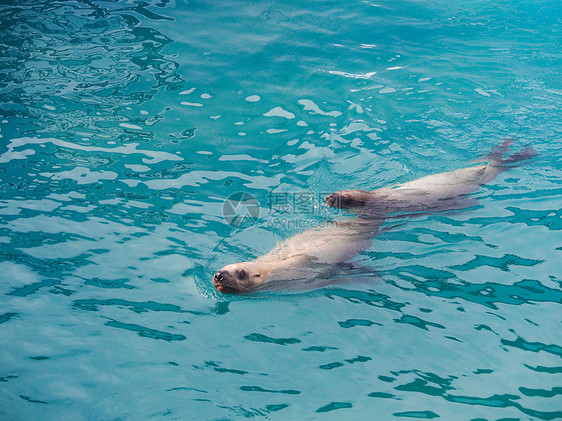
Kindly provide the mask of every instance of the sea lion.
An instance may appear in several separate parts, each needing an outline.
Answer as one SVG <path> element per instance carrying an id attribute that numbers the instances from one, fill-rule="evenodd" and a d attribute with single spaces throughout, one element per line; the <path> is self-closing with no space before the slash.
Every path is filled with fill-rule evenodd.
<path id="1" fill-rule="evenodd" d="M 479 187 L 493 180 L 500 173 L 510 168 L 516 163 L 536 155 L 535 151 L 529 147 L 507 157 L 502 157 L 508 151 L 512 141 L 508 139 L 493 149 L 479 164 L 454 171 L 435 174 L 423 177 L 419 179 L 388 187 L 380 188 L 372 191 L 358 190 L 342 190 L 328 195 L 325 200 L 327 205 L 332 207 L 349 209 L 370 217 L 384 218 L 395 213 L 413 213 L 442 211 L 467 208 L 476 202 L 467 195 L 478 190 Z"/>
<path id="2" fill-rule="evenodd" d="M 340 221 L 336 221 L 320 229 L 310 229 L 294 236 L 281 243 L 268 253 L 250 262 L 237 263 L 228 265 L 214 274 L 213 282 L 217 290 L 225 294 L 242 293 L 252 291 L 263 285 L 276 282 L 291 281 L 300 279 L 304 281 L 321 276 L 327 266 L 335 265 L 347 261 L 370 246 L 372 237 L 379 231 L 381 220 L 360 218 L 356 218 Z"/>
<path id="3" fill-rule="evenodd" d="M 464 208 L 470 202 L 466 195 L 475 191 L 483 184 L 489 182 L 512 164 L 531 157 L 536 154 L 532 149 L 527 148 L 504 159 L 503 155 L 508 149 L 511 142 L 506 141 L 487 155 L 487 162 L 451 172 L 432 175 L 399 185 L 380 189 L 374 191 L 350 190 L 339 191 L 328 196 L 326 202 L 328 206 L 351 209 L 360 215 L 341 221 L 336 221 L 321 229 L 310 229 L 288 239 L 266 254 L 250 262 L 231 264 L 216 272 L 213 279 L 216 290 L 226 294 L 250 292 L 278 281 L 306 281 L 321 276 L 325 268 L 345 262 L 370 246 L 372 237 L 381 232 L 380 226 L 389 215 L 396 212 L 435 211 Z"/>

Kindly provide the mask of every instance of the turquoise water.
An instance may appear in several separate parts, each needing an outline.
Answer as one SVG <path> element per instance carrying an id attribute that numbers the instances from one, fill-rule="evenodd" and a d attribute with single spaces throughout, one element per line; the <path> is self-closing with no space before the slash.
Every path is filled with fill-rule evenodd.
<path id="1" fill-rule="evenodd" d="M 97 420 L 270 418 L 275 419 L 556 419 L 562 417 L 561 239 L 562 5 L 557 1 L 387 1 L 312 2 L 98 1 L 2 1 L 0 17 L 0 419 Z M 211 275 L 226 264 L 252 259 L 268 251 L 279 241 L 339 214 L 320 205 L 283 214 L 270 200 L 308 192 L 314 198 L 341 188 L 370 189 L 468 165 L 506 137 L 540 152 L 532 161 L 503 174 L 474 194 L 479 204 L 466 211 L 421 216 L 385 232 L 354 262 L 369 270 L 339 274 L 342 283 L 328 288 L 255 293 L 248 296 L 223 296 L 213 289 Z M 252 194 L 261 205 L 260 219 L 248 227 L 231 227 L 223 217 L 223 201 L 236 191 Z"/>

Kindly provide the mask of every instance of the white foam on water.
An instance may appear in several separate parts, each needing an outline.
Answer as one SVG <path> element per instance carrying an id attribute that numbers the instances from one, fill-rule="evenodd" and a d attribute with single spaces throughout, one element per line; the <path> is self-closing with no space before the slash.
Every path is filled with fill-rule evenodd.
<path id="1" fill-rule="evenodd" d="M 76 181 L 79 185 L 96 183 L 102 180 L 113 180 L 117 178 L 118 174 L 112 171 L 107 171 L 103 170 L 99 171 L 92 171 L 88 168 L 79 166 L 72 170 L 59 172 L 55 173 L 45 172 L 40 173 L 40 175 L 56 181 L 66 179 L 70 179 Z"/>
<path id="2" fill-rule="evenodd" d="M 126 164 L 125 167 L 133 171 L 138 172 L 146 172 L 150 170 L 150 167 L 144 165 Z"/>
<path id="3" fill-rule="evenodd" d="M 346 77 L 350 78 L 363 79 L 368 79 L 372 77 L 372 76 L 376 74 L 376 71 L 366 73 L 362 74 L 358 73 L 351 73 L 339 71 L 334 71 L 330 70 L 329 73 Z"/>
<path id="4" fill-rule="evenodd" d="M 477 88 L 473 90 L 475 91 L 479 94 L 483 96 L 490 97 L 492 96 L 488 93 L 488 92 L 481 88 Z"/>
<path id="5" fill-rule="evenodd" d="M 315 104 L 312 100 L 304 99 L 300 99 L 302 100 L 298 100 L 298 103 L 304 106 L 304 110 L 307 111 L 311 111 L 311 114 L 318 114 L 328 116 L 337 117 L 341 115 L 342 113 L 338 111 L 334 111 L 326 112 L 321 110 L 317 104 Z"/>
<path id="6" fill-rule="evenodd" d="M 263 163 L 268 165 L 269 161 L 259 159 L 247 154 L 237 154 L 235 155 L 223 155 L 219 157 L 219 161 L 253 161 Z"/>
<path id="7" fill-rule="evenodd" d="M 280 107 L 276 107 L 264 114 L 264 116 L 269 117 L 280 117 L 288 119 L 293 119 L 295 118 L 295 114 L 291 113 L 292 112 L 287 111 Z"/>
<path id="8" fill-rule="evenodd" d="M 135 125 L 127 123 L 121 123 L 118 125 L 124 128 L 132 129 L 137 130 L 142 130 L 142 127 Z"/>
<path id="9" fill-rule="evenodd" d="M 159 190 L 174 188 L 179 189 L 186 186 L 197 187 L 208 183 L 212 181 L 225 180 L 230 178 L 241 179 L 245 181 L 243 185 L 248 188 L 265 189 L 270 189 L 279 185 L 280 181 L 284 174 L 276 174 L 271 177 L 251 175 L 246 175 L 239 172 L 209 171 L 191 171 L 181 175 L 180 177 L 173 179 L 158 179 L 148 180 L 143 182 L 146 186 L 152 189 Z"/>
<path id="10" fill-rule="evenodd" d="M 7 147 L 8 151 L 0 155 L 0 163 L 5 163 L 15 159 L 26 159 L 28 155 L 32 155 L 36 152 L 31 149 L 26 149 L 22 151 L 15 151 L 16 148 L 28 145 L 39 145 L 44 147 L 47 144 L 51 144 L 68 149 L 92 152 L 99 152 L 115 154 L 123 154 L 127 155 L 140 154 L 149 157 L 142 160 L 146 163 L 157 163 L 165 161 L 183 161 L 183 158 L 167 152 L 137 149 L 140 143 L 130 143 L 125 145 L 112 148 L 94 146 L 90 146 L 73 143 L 54 138 L 23 137 L 11 140 Z"/>

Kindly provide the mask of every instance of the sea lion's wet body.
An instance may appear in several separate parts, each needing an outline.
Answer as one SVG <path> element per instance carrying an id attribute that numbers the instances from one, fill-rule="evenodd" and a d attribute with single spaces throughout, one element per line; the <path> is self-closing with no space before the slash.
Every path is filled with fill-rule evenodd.
<path id="1" fill-rule="evenodd" d="M 530 158 L 536 154 L 532 149 L 527 148 L 504 159 L 503 154 L 507 151 L 511 142 L 506 141 L 491 152 L 487 158 L 487 162 L 450 172 L 431 175 L 405 183 L 372 191 L 356 190 L 344 190 L 328 195 L 326 201 L 328 206 L 348 209 L 358 215 L 352 218 L 321 229 L 312 229 L 291 237 L 268 253 L 252 261 L 228 265 L 214 274 L 214 286 L 222 293 L 239 293 L 248 292 L 275 281 L 307 280 L 316 277 L 319 273 L 317 269 L 330 265 L 336 265 L 347 261 L 370 246 L 372 237 L 380 232 L 379 227 L 386 218 L 413 213 L 432 212 L 466 208 L 475 202 L 468 195 L 476 191 L 482 185 L 491 181 L 499 174 L 509 168 L 511 164 Z"/>
<path id="2" fill-rule="evenodd" d="M 250 262 L 239 263 L 226 266 L 214 274 L 214 283 L 216 288 L 223 293 L 236 293 L 252 291 L 263 284 L 267 278 L 267 283 L 309 278 L 319 275 L 318 269 L 326 265 L 333 265 L 347 261 L 370 246 L 372 237 L 376 234 L 382 221 L 375 219 L 352 218 L 344 221 L 334 221 L 332 225 L 319 229 L 311 229 L 298 234 L 281 243 L 268 253 Z"/>
<path id="3" fill-rule="evenodd" d="M 397 185 L 378 189 L 373 191 L 355 190 L 343 190 L 326 196 L 326 204 L 331 207 L 354 209 L 366 214 L 383 218 L 396 212 L 418 212 L 441 211 L 466 208 L 475 202 L 466 196 L 476 191 L 482 185 L 492 180 L 504 169 L 491 163 L 477 165 L 450 172 L 431 175 L 412 181 Z"/>
<path id="4" fill-rule="evenodd" d="M 469 195 L 475 192 L 483 185 L 493 180 L 497 175 L 506 170 L 516 163 L 534 156 L 536 152 L 530 148 L 526 148 L 504 159 L 503 154 L 508 151 L 511 141 L 505 141 L 494 149 L 486 158 L 486 162 L 482 162 L 473 166 L 450 172 L 434 174 L 400 184 L 371 191 L 359 190 L 342 190 L 331 194 L 326 197 L 326 204 L 331 207 L 345 208 L 368 217 L 379 218 L 384 218 L 395 213 L 407 213 L 434 212 L 468 208 L 476 203 Z"/>

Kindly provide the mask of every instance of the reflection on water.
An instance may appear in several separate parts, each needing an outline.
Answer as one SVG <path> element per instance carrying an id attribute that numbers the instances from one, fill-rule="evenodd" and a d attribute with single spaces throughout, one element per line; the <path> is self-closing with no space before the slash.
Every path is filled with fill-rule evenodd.
<path id="1" fill-rule="evenodd" d="M 559 116 L 559 3 L 498 2 L 491 5 L 457 1 L 443 5 L 306 2 L 288 5 L 271 2 L 95 1 L 8 2 L 0 6 L 0 351 L 0 417 L 4 419 L 134 419 L 157 418 L 206 419 L 248 417 L 295 419 L 333 416 L 362 419 L 376 411 L 380 418 L 458 418 L 459 410 L 470 419 L 560 419 L 560 304 L 562 300 L 560 273 L 560 150 L 555 145 L 562 128 Z M 256 292 L 247 296 L 224 297 L 214 289 L 209 275 L 229 262 L 253 260 L 302 227 L 340 216 L 315 203 L 308 213 L 295 211 L 291 203 L 281 215 L 266 205 L 272 192 L 288 196 L 312 191 L 316 198 L 342 188 L 370 189 L 464 166 L 507 136 L 531 143 L 541 154 L 530 163 L 507 172 L 475 194 L 477 205 L 467 211 L 417 217 L 381 234 L 354 262 L 361 269 L 336 272 L 341 282 L 329 287 Z M 251 192 L 262 206 L 259 222 L 243 230 L 229 226 L 221 215 L 224 198 L 237 191 Z"/>

